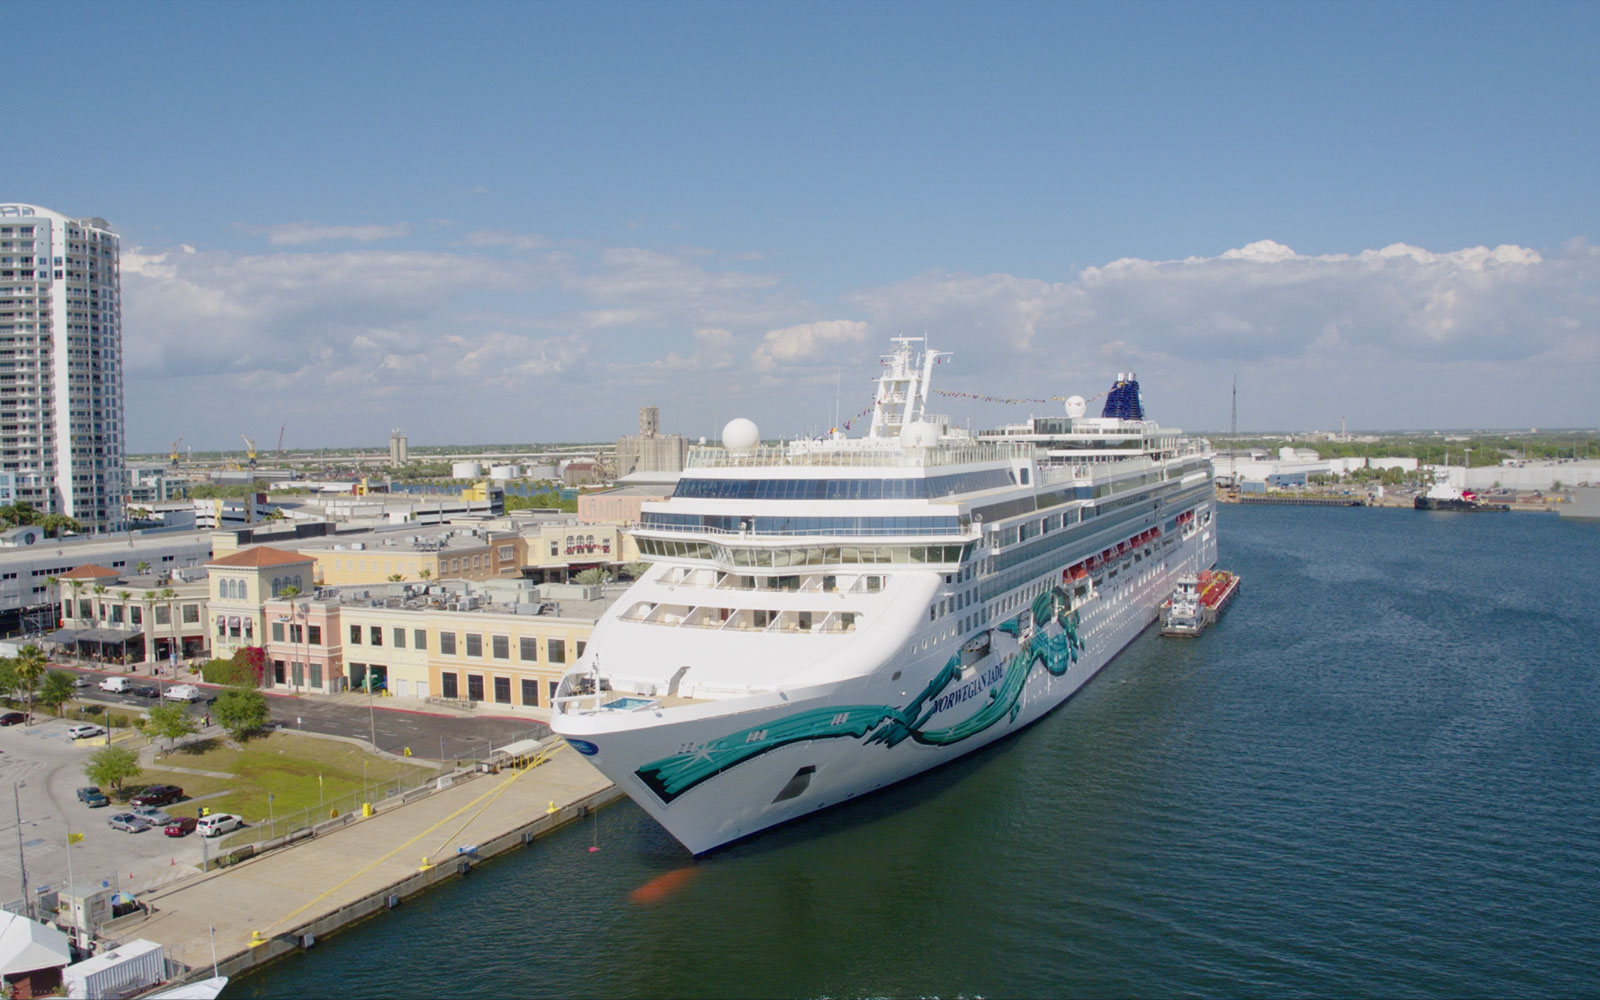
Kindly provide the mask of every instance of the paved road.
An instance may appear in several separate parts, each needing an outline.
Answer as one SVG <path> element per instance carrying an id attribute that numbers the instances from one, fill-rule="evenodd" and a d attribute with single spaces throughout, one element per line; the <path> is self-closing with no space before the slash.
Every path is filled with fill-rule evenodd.
<path id="1" fill-rule="evenodd" d="M 486 756 L 489 745 L 500 746 L 519 738 L 548 735 L 548 727 L 533 719 L 470 715 L 457 715 L 402 709 L 384 703 L 395 699 L 375 699 L 370 707 L 359 695 L 298 696 L 268 692 L 268 702 L 272 719 L 284 729 L 354 738 L 371 744 L 375 734 L 377 750 L 402 755 L 407 747 L 415 757 L 431 759 L 478 759 Z M 103 677 L 124 675 L 62 666 L 90 682 L 78 692 L 80 699 L 141 711 L 158 702 L 155 698 L 101 691 L 97 685 Z M 129 680 L 140 687 L 172 684 L 171 680 L 134 674 Z M 210 706 L 202 701 L 189 706 L 190 713 L 204 717 Z M 198 685 L 211 696 L 220 689 L 209 685 Z"/>

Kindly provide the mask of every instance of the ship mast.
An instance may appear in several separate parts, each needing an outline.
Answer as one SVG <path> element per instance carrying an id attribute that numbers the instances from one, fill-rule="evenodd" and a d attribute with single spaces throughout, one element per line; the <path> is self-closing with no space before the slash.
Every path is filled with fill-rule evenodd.
<path id="1" fill-rule="evenodd" d="M 886 370 L 879 376 L 869 436 L 873 438 L 896 438 L 905 426 L 923 419 L 932 370 L 939 358 L 949 356 L 949 352 L 924 350 L 914 354 L 912 344 L 925 345 L 925 337 L 894 337 L 895 352 L 880 359 Z"/>

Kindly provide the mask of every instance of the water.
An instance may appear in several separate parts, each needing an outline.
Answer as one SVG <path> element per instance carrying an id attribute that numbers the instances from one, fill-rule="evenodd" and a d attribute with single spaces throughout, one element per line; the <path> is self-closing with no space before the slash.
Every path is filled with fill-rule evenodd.
<path id="1" fill-rule="evenodd" d="M 1595 617 L 1600 528 L 1537 515 L 1449 515 L 1405 511 L 1230 506 L 1221 511 L 1221 564 L 1244 575 L 1243 590 L 1222 624 L 1199 640 L 1162 640 L 1150 630 L 1073 700 L 1021 735 L 932 774 L 694 862 L 630 802 L 514 853 L 234 985 L 233 996 L 415 996 L 1318 995 L 1471 996 L 1592 994 L 1600 977 L 1600 746 Z M 665 875 L 652 902 L 635 900 L 635 890 Z"/>

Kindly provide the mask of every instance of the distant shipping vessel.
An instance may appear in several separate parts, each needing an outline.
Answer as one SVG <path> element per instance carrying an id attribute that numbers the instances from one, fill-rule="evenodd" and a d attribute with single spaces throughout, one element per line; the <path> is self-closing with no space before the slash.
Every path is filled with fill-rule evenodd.
<path id="1" fill-rule="evenodd" d="M 1425 493 L 1417 496 L 1414 500 L 1414 509 L 1424 510 L 1475 512 L 1500 512 L 1509 511 L 1509 505 L 1484 503 L 1479 500 L 1474 492 L 1447 484 L 1436 483 Z"/>
<path id="2" fill-rule="evenodd" d="M 925 411 L 933 368 L 948 355 L 925 349 L 921 338 L 897 338 L 879 379 L 868 434 L 762 445 L 754 423 L 735 419 L 723 430 L 723 447 L 694 447 L 671 499 L 645 506 L 634 536 L 651 567 L 598 622 L 583 655 L 561 680 L 551 726 L 695 854 L 898 782 L 1018 731 L 1066 700 L 1154 620 L 1180 576 L 1211 569 L 1217 552 L 1211 463 L 1202 445 L 1145 418 L 1136 377 L 1119 376 L 1098 417 L 1088 417 L 1083 397 L 1068 397 L 1065 414 L 973 434 Z"/>

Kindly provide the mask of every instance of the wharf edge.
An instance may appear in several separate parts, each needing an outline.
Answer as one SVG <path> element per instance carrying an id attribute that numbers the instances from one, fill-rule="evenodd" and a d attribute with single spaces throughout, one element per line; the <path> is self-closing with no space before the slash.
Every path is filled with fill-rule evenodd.
<path id="1" fill-rule="evenodd" d="M 559 752 L 528 772 L 472 773 L 426 799 L 378 811 L 372 817 L 167 887 L 145 897 L 152 906 L 149 917 L 117 929 L 122 940 L 144 938 L 162 943 L 169 956 L 189 969 L 172 984 L 212 976 L 211 927 L 215 927 L 216 967 L 221 975 L 234 977 L 311 946 L 320 938 L 390 908 L 444 880 L 466 875 L 478 863 L 531 842 L 622 797 L 621 791 L 577 754 Z M 375 855 L 381 856 L 351 876 L 350 868 Z M 419 864 L 426 853 L 433 863 L 425 869 Z M 250 943 L 259 930 L 264 942 Z"/>

